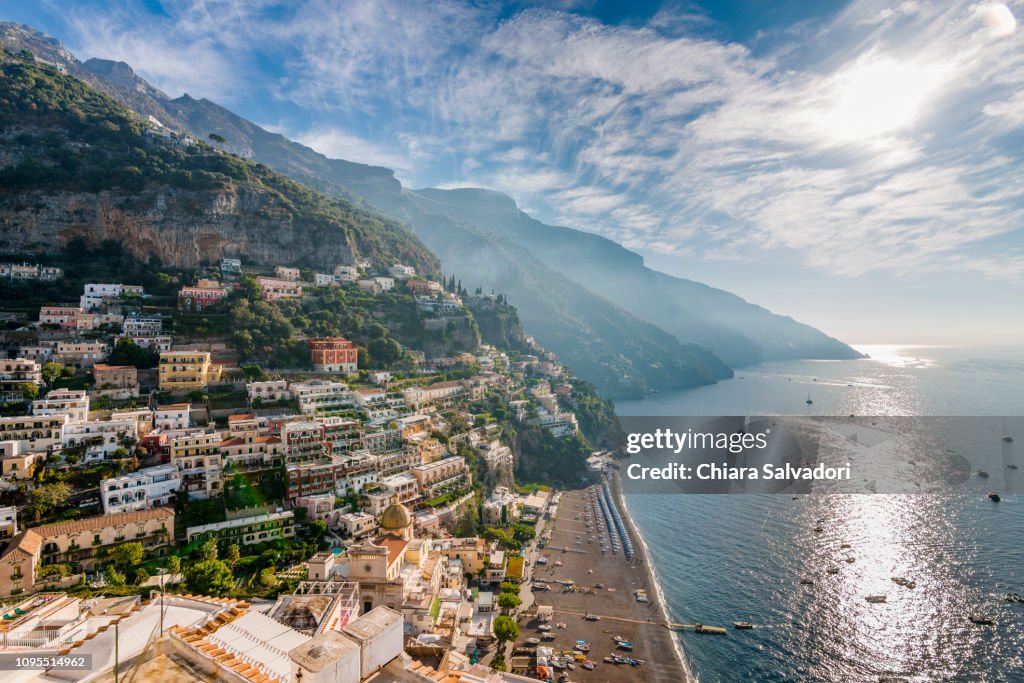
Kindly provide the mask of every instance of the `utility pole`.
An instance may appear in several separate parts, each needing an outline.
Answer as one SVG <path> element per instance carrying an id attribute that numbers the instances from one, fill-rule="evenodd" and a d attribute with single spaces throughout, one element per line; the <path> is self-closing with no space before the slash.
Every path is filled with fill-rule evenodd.
<path id="1" fill-rule="evenodd" d="M 115 620 L 115 635 L 114 652 L 115 656 L 114 667 L 114 683 L 118 683 L 119 679 L 119 650 L 118 646 L 119 636 L 119 617 L 117 622 Z"/>

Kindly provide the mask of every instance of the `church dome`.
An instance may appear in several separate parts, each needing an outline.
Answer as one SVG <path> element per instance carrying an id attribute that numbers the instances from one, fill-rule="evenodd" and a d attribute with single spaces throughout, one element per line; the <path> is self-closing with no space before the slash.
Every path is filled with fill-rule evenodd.
<path id="1" fill-rule="evenodd" d="M 403 530 L 410 526 L 412 522 L 411 514 L 407 507 L 398 502 L 393 502 L 383 511 L 380 521 L 380 528 L 384 531 L 398 531 Z"/>

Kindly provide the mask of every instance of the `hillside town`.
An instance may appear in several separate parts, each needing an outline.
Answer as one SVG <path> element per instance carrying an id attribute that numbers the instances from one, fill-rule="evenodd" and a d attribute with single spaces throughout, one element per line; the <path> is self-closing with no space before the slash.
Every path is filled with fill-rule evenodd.
<path id="1" fill-rule="evenodd" d="M 335 287 L 373 297 L 401 289 L 413 298 L 418 321 L 427 333 L 442 334 L 467 313 L 457 285 L 422 278 L 402 263 L 377 271 L 364 261 L 313 274 L 279 264 L 271 274 L 247 273 L 239 259 L 225 259 L 178 290 L 173 311 L 155 304 L 142 286 L 128 283 L 85 283 L 78 302 L 42 305 L 35 321 L 6 331 L 0 370 L 3 415 L 0 419 L 0 598 L 6 602 L 0 645 L 4 651 L 81 654 L 109 661 L 113 623 L 159 625 L 178 663 L 225 681 L 357 681 L 388 667 L 425 680 L 442 671 L 468 681 L 498 680 L 510 666 L 505 647 L 516 640 L 516 620 L 533 602 L 529 581 L 544 527 L 558 503 L 550 482 L 519 482 L 512 433 L 533 428 L 552 443 L 586 442 L 569 402 L 575 379 L 540 348 L 511 352 L 483 343 L 442 358 L 408 349 L 396 368 L 366 367 L 367 350 L 341 335 L 304 338 L 307 363 L 301 369 L 239 364 L 238 351 L 224 341 L 177 334 L 190 321 L 223 309 L 247 281 L 267 303 L 300 298 Z M 536 669 L 519 656 L 521 672 Z"/>

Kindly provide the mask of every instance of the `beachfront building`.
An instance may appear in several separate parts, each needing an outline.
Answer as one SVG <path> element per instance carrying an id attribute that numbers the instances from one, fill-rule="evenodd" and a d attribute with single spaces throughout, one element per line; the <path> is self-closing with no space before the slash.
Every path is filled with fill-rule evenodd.
<path id="1" fill-rule="evenodd" d="M 161 391 L 176 392 L 180 393 L 206 389 L 209 385 L 220 381 L 222 366 L 212 363 L 210 351 L 167 351 L 160 353 L 159 368 L 159 387 Z"/>
<path id="2" fill-rule="evenodd" d="M 351 373 L 357 371 L 358 352 L 352 341 L 340 337 L 308 339 L 307 343 L 311 352 L 312 362 L 315 369 L 322 372 L 338 372 Z"/>
<path id="3" fill-rule="evenodd" d="M 129 474 L 103 480 L 100 485 L 101 503 L 105 514 L 110 514 L 139 511 L 162 506 L 173 506 L 177 492 L 181 485 L 181 476 L 174 465 L 166 464 L 141 469 Z"/>

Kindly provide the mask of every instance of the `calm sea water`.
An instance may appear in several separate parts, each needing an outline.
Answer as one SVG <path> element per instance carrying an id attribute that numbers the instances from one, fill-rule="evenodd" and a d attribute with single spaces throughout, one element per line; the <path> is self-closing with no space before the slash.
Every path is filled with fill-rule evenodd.
<path id="1" fill-rule="evenodd" d="M 1010 494 L 997 504 L 978 494 L 788 496 L 790 495 L 629 495 L 628 506 L 647 541 L 673 619 L 727 626 L 740 619 L 756 623 L 754 631 L 732 631 L 726 637 L 679 635 L 700 681 L 878 681 L 887 677 L 916 681 L 1024 681 L 1024 605 L 1003 601 L 1004 593 L 1024 593 L 1024 495 Z M 738 372 L 735 379 L 695 391 L 618 404 L 623 415 L 803 414 L 842 415 L 1024 415 L 1024 352 L 913 347 L 870 347 L 870 361 L 774 363 Z M 977 626 L 968 621 L 971 614 L 994 618 L 996 626 Z M 1014 462 L 1024 446 L 1023 433 L 1010 446 Z M 885 604 L 867 603 L 868 595 L 886 595 Z M 914 581 L 913 589 L 894 584 L 893 577 Z"/>

